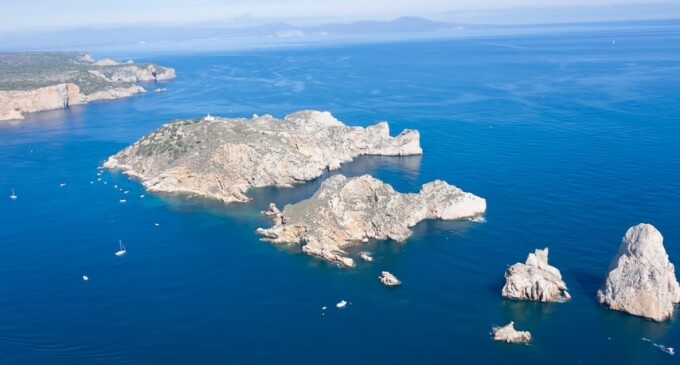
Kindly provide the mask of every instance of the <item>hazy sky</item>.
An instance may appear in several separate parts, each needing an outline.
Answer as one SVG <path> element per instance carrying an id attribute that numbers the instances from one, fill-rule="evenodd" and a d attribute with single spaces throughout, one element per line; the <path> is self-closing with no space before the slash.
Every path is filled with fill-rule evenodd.
<path id="1" fill-rule="evenodd" d="M 496 14 L 496 18 L 503 21 L 503 13 L 512 9 L 527 9 L 534 12 L 551 7 L 554 13 L 559 14 L 554 8 L 605 7 L 626 4 L 637 4 L 635 14 L 648 7 L 661 15 L 668 14 L 667 10 L 658 11 L 658 4 L 663 3 L 665 7 L 680 8 L 680 0 L 473 0 L 269 0 L 121 0 L 109 1 L 87 0 L 6 0 L 0 8 L 0 31 L 18 31 L 39 27 L 76 27 L 90 25 L 131 24 L 166 24 L 227 23 L 238 25 L 271 20 L 290 20 L 302 22 L 348 21 L 358 19 L 380 19 L 384 20 L 406 15 L 422 16 L 445 20 L 475 22 L 475 14 L 480 14 L 488 18 L 489 14 Z M 550 15 L 537 15 L 544 18 L 544 22 L 551 22 Z M 606 11 L 600 17 L 607 17 Z M 493 16 L 487 21 L 495 21 Z M 642 17 L 654 17 L 652 10 L 652 15 Z"/>

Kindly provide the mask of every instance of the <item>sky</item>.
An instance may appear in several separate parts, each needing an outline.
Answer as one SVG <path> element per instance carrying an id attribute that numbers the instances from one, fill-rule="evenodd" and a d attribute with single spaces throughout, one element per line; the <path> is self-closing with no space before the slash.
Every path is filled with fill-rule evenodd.
<path id="1" fill-rule="evenodd" d="M 287 21 L 299 24 L 307 23 L 342 22 L 357 20 L 387 20 L 402 16 L 420 16 L 432 19 L 472 23 L 496 23 L 539 22 L 544 23 L 570 21 L 578 21 L 580 16 L 590 21 L 626 20 L 662 18 L 680 18 L 680 0 L 453 0 L 215 0 L 117 0 L 113 1 L 81 0 L 37 0 L 23 1 L 5 0 L 0 8 L 0 31 L 6 32 L 23 31 L 39 28 L 72 28 L 92 26 L 125 25 L 129 24 L 182 25 L 197 24 L 212 25 L 216 24 L 240 26 L 275 21 Z M 571 14 L 569 19 L 565 14 Z"/>

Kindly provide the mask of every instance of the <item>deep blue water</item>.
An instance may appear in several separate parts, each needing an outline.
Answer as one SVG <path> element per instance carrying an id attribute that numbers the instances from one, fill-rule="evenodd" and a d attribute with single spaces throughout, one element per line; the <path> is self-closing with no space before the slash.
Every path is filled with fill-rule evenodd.
<path id="1" fill-rule="evenodd" d="M 680 347 L 680 325 L 675 321 L 657 323 L 604 309 L 594 298 L 627 228 L 641 222 L 653 223 L 663 234 L 671 260 L 680 264 L 680 28 L 668 27 L 648 29 L 363 45 L 240 53 L 218 53 L 153 57 L 153 61 L 175 67 L 180 78 L 163 86 L 169 92 L 31 115 L 24 122 L 0 125 L 0 363 L 17 364 L 409 364 L 495 363 L 520 364 L 666 364 L 678 360 L 639 338 L 643 336 L 668 346 Z M 370 173 L 407 193 L 434 179 L 442 179 L 488 199 L 487 223 L 425 222 L 415 227 L 413 237 L 403 244 L 384 242 L 372 246 L 377 261 L 347 271 L 316 260 L 292 249 L 259 242 L 253 230 L 270 223 L 258 213 L 271 202 L 291 203 L 312 195 L 321 180 L 291 189 L 266 188 L 251 192 L 252 204 L 225 206 L 211 202 L 150 195 L 140 200 L 141 185 L 117 174 L 104 173 L 108 186 L 96 181 L 97 168 L 106 158 L 170 120 L 213 114 L 227 117 L 269 113 L 278 117 L 302 109 L 328 110 L 345 123 L 364 126 L 387 119 L 394 135 L 406 127 L 420 130 L 425 155 L 411 158 L 362 158 L 339 171 L 348 175 Z M 500 296 L 504 270 L 534 249 L 549 246 L 551 263 L 560 269 L 574 299 L 568 304 L 541 304 L 504 301 Z M 495 343 L 488 337 L 491 326 L 512 321 L 535 336 L 532 346 L 514 346 Z M 384 288 L 376 278 L 383 269 L 396 274 L 405 284 L 397 289 Z M 122 238 L 129 252 L 124 258 L 113 256 Z M 343 311 L 334 307 L 342 298 L 352 303 Z M 113 188 L 114 183 L 131 192 L 126 196 Z M 15 187 L 19 200 L 7 198 Z"/>

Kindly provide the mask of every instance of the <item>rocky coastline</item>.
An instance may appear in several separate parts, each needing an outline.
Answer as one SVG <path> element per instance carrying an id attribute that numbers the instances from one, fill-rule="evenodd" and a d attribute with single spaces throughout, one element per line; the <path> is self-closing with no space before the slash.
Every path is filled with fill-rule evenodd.
<path id="1" fill-rule="evenodd" d="M 95 101 L 125 98 L 147 91 L 137 83 L 172 80 L 177 76 L 174 69 L 151 64 L 119 63 L 112 60 L 103 60 L 96 63 L 90 55 L 78 53 L 7 53 L 0 55 L 0 121 L 21 120 L 26 113 L 68 108 L 69 106 L 85 104 Z"/>

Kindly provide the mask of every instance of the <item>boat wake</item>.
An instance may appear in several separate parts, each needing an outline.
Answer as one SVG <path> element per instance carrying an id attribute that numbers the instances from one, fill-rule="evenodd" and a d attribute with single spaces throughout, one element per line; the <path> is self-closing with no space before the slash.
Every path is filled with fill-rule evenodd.
<path id="1" fill-rule="evenodd" d="M 666 345 L 658 344 L 647 338 L 643 337 L 642 336 L 641 340 L 646 342 L 650 342 L 653 346 L 657 347 L 663 351 L 671 355 L 673 355 L 676 353 L 675 352 L 674 348 L 665 346 Z"/>

